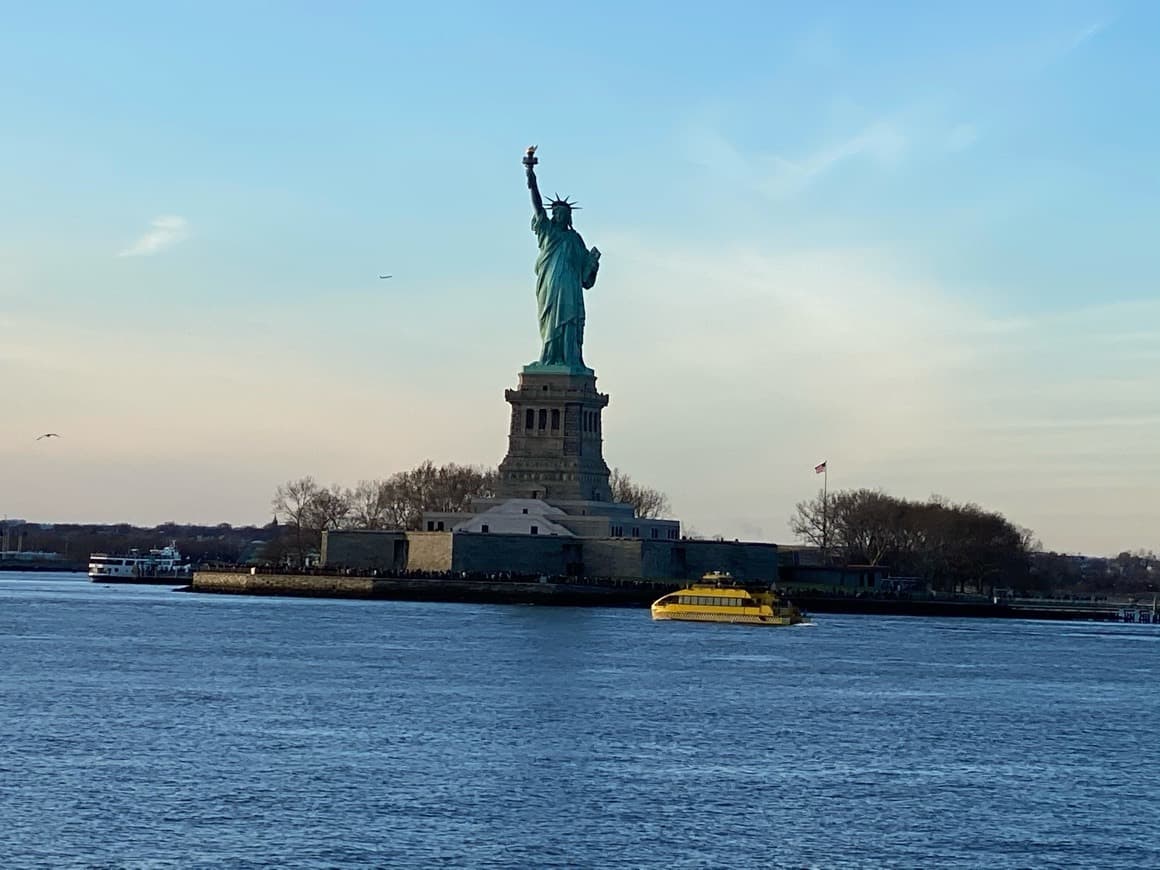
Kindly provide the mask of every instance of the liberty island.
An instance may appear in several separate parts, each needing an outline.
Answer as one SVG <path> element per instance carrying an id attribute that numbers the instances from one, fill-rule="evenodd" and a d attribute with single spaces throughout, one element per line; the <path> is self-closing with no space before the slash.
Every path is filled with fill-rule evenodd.
<path id="1" fill-rule="evenodd" d="M 793 602 L 808 610 L 1004 618 L 1117 619 L 1116 607 L 1045 606 L 988 598 L 913 601 L 886 596 L 809 595 L 800 585 L 892 591 L 887 569 L 879 565 L 833 566 L 817 561 L 800 547 L 780 547 L 772 542 L 708 540 L 683 536 L 680 520 L 639 514 L 632 504 L 616 501 L 604 455 L 603 420 L 610 396 L 597 390 L 596 373 L 584 360 L 586 315 L 584 293 L 595 286 L 601 262 L 600 250 L 587 246 L 572 222 L 577 203 L 556 194 L 545 203 L 537 175 L 537 148 L 527 148 L 522 161 L 532 206 L 531 227 L 539 248 L 534 267 L 540 358 L 519 368 L 517 387 L 503 392 L 510 409 L 507 449 L 489 494 L 457 500 L 455 508 L 424 509 L 417 524 L 322 530 L 318 569 L 304 572 L 276 566 L 197 571 L 192 586 L 195 591 L 564 604 L 650 604 L 660 596 L 716 571 L 742 582 L 768 583 L 780 580 L 797 584 Z"/>
<path id="2" fill-rule="evenodd" d="M 519 369 L 517 388 L 504 390 L 510 409 L 507 452 L 498 466 L 494 497 L 473 499 L 468 510 L 424 512 L 420 529 L 346 529 L 323 532 L 320 566 L 348 573 L 342 578 L 314 578 L 282 572 L 197 571 L 192 587 L 197 591 L 450 598 L 481 595 L 486 600 L 555 600 L 561 603 L 650 603 L 658 594 L 714 571 L 723 571 L 740 580 L 774 581 L 778 573 L 778 549 L 773 543 L 691 539 L 682 536 L 680 520 L 639 515 L 632 504 L 615 501 L 610 483 L 611 472 L 603 454 L 603 417 L 610 397 L 597 389 L 595 371 L 584 360 L 586 315 L 584 293 L 596 285 L 602 252 L 587 245 L 572 223 L 578 204 L 556 194 L 546 201 L 539 187 L 537 147 L 526 148 L 522 161 L 532 207 L 531 227 L 539 250 L 534 266 L 536 311 L 540 343 L 539 358 Z M 507 581 L 489 594 L 477 580 L 498 575 Z M 566 591 L 538 581 L 542 578 L 568 578 Z M 438 583 L 415 576 L 447 575 Z M 470 576 L 466 589 L 458 581 Z"/>

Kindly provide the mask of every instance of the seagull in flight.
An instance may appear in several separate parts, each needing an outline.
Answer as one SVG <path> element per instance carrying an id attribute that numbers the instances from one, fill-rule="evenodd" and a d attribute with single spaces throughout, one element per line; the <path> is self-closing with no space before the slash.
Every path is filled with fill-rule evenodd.
<path id="1" fill-rule="evenodd" d="M 58 433 L 50 432 L 37 436 L 36 440 L 40 440 L 48 438 L 59 438 L 61 437 Z"/>

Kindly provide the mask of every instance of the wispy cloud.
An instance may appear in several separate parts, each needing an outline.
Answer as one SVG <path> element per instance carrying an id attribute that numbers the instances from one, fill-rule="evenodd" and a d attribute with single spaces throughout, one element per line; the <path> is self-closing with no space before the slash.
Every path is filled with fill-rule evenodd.
<path id="1" fill-rule="evenodd" d="M 802 156 L 791 158 L 775 153 L 745 154 L 718 130 L 704 128 L 694 131 L 688 142 L 691 155 L 696 162 L 711 167 L 716 171 L 749 178 L 758 189 L 771 197 L 782 197 L 800 193 L 845 164 L 864 161 L 877 168 L 888 168 L 897 164 L 903 157 L 909 145 L 909 136 L 896 124 L 887 120 L 878 120 L 851 135 L 822 145 Z"/>
<path id="2" fill-rule="evenodd" d="M 1074 53 L 1087 46 L 1115 24 L 1115 20 L 1110 18 L 1079 27 L 1073 25 L 1059 26 L 1018 40 L 997 45 L 987 52 L 985 65 L 982 59 L 977 59 L 969 72 L 983 75 L 990 91 L 1000 95 L 1009 93 L 1014 85 L 1035 80 L 1051 71 L 1058 65 L 1070 62 Z"/>
<path id="3" fill-rule="evenodd" d="M 796 192 L 804 189 L 843 164 L 863 158 L 879 168 L 896 164 L 903 155 L 908 145 L 908 138 L 894 123 L 879 120 L 850 137 L 823 146 L 799 159 L 793 160 L 776 155 L 771 156 L 774 171 L 766 177 L 765 186 L 769 192 L 776 195 Z"/>
<path id="4" fill-rule="evenodd" d="M 173 215 L 155 217 L 151 222 L 149 229 L 138 239 L 118 254 L 119 257 L 152 255 L 160 252 L 183 240 L 188 234 L 188 223 L 185 218 Z"/>
<path id="5" fill-rule="evenodd" d="M 1111 23 L 1110 19 L 1096 22 L 1085 28 L 1073 37 L 1066 51 L 1074 51 L 1097 36 L 1109 27 Z"/>
<path id="6" fill-rule="evenodd" d="M 967 121 L 945 122 L 963 109 L 964 99 L 946 100 L 944 105 L 921 98 L 916 90 L 911 99 L 859 127 L 849 127 L 847 134 L 816 142 L 813 148 L 797 154 L 787 150 L 756 151 L 735 144 L 721 126 L 707 126 L 694 130 L 687 143 L 693 159 L 720 174 L 751 179 L 755 187 L 770 197 L 779 198 L 800 194 L 838 170 L 856 166 L 869 170 L 892 169 L 911 153 L 932 151 L 955 154 L 973 148 L 990 125 Z M 987 48 L 986 58 L 972 57 L 969 69 L 961 69 L 942 84 L 942 90 L 953 93 L 978 91 L 975 101 L 991 103 L 998 94 L 1010 92 L 1012 81 L 1023 82 L 1040 77 L 1049 69 L 1105 33 L 1116 22 L 1110 18 Z M 838 57 L 832 26 L 808 32 L 797 43 L 798 62 L 805 66 L 837 63 Z"/>

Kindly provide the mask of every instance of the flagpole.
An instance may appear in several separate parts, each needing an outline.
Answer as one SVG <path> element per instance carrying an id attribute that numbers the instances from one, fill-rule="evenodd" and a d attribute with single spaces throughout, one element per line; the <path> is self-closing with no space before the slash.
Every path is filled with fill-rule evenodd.
<path id="1" fill-rule="evenodd" d="M 823 489 L 823 526 L 822 547 L 823 563 L 828 562 L 828 504 L 827 500 L 828 490 L 828 459 L 823 463 L 823 474 L 824 478 Z"/>

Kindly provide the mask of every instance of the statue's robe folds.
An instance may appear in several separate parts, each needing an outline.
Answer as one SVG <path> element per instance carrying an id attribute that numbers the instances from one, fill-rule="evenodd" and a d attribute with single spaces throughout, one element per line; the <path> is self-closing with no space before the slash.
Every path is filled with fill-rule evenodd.
<path id="1" fill-rule="evenodd" d="M 536 292 L 540 330 L 543 345 L 540 363 L 547 365 L 565 365 L 584 368 L 582 351 L 585 310 L 582 290 L 594 286 L 599 261 L 586 247 L 581 235 L 573 229 L 554 221 L 545 214 L 535 214 L 531 227 L 537 236 L 540 252 L 535 267 L 537 278 Z"/>

